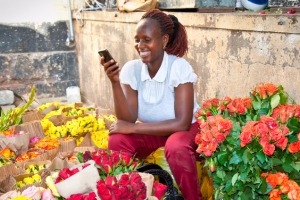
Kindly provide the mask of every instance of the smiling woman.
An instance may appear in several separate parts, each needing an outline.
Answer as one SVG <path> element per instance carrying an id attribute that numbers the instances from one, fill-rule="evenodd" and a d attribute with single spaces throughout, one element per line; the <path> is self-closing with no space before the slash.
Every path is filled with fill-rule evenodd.
<path id="1" fill-rule="evenodd" d="M 144 14 L 135 29 L 135 47 L 141 59 L 128 61 L 120 71 L 119 64 L 111 60 L 108 62 L 104 63 L 104 57 L 101 57 L 101 62 L 108 77 L 111 82 L 114 100 L 114 104 L 117 120 L 109 128 L 109 133 L 108 148 L 112 150 L 122 151 L 126 151 L 139 158 L 144 158 L 160 147 L 165 147 L 165 155 L 173 175 L 185 199 L 192 200 L 197 200 L 201 199 L 201 193 L 199 187 L 197 174 L 195 150 L 196 146 L 194 139 L 198 131 L 198 126 L 193 115 L 198 110 L 198 104 L 195 99 L 193 84 L 197 81 L 197 77 L 193 70 L 191 65 L 183 58 L 188 49 L 187 36 L 185 28 L 178 20 L 175 16 L 165 14 L 164 12 L 154 9 Z M 141 123 L 135 123 L 138 119 Z"/>

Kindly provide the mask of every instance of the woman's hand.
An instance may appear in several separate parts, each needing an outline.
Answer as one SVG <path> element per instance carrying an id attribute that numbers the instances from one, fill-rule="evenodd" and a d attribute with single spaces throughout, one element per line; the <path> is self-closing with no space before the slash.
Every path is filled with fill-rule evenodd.
<path id="1" fill-rule="evenodd" d="M 119 82 L 119 74 L 120 70 L 119 65 L 117 62 L 116 64 L 114 60 L 112 60 L 108 61 L 110 62 L 104 63 L 104 57 L 101 57 L 101 64 L 104 68 L 104 70 L 106 74 L 112 83 L 117 82 Z"/>
<path id="2" fill-rule="evenodd" d="M 133 133 L 133 130 L 135 123 L 133 123 L 121 120 L 117 120 L 113 123 L 112 124 L 109 129 L 109 135 L 116 133 L 126 134 L 130 134 Z"/>

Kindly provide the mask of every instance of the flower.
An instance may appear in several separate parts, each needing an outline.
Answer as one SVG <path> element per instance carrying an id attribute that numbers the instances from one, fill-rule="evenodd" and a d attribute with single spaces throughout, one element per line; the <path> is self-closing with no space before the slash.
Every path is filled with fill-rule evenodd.
<path id="1" fill-rule="evenodd" d="M 114 176 L 108 176 L 104 179 L 98 181 L 97 184 L 97 192 L 99 196 L 102 200 L 118 199 L 135 200 L 142 200 L 146 198 L 146 186 L 144 182 L 142 182 L 141 176 L 136 172 L 130 172 L 127 174 L 122 174 L 119 180 Z"/>
<path id="2" fill-rule="evenodd" d="M 10 191 L 0 196 L 0 200 L 3 200 L 12 199 L 18 196 L 19 196 L 19 192 L 18 192 L 15 190 L 11 191 Z"/>
<path id="3" fill-rule="evenodd" d="M 269 183 L 273 189 L 269 192 L 269 195 L 271 200 L 280 199 L 287 199 L 287 197 L 292 200 L 295 200 L 300 199 L 300 188 L 298 184 L 294 181 L 289 179 L 288 175 L 284 173 L 278 172 L 274 173 L 270 173 L 268 174 L 264 173 L 263 172 L 262 177 L 265 177 L 267 183 Z"/>
<path id="4" fill-rule="evenodd" d="M 153 185 L 152 192 L 152 196 L 154 196 L 158 199 L 160 200 L 163 199 L 163 198 L 166 194 L 167 190 L 167 186 L 154 180 Z"/>
<path id="5" fill-rule="evenodd" d="M 41 188 L 34 186 L 32 186 L 24 190 L 21 194 L 21 195 L 32 199 L 33 200 L 40 200 L 42 196 L 42 192 Z"/>
<path id="6" fill-rule="evenodd" d="M 276 173 L 285 173 L 292 179 L 296 181 L 300 181 L 300 165 L 299 160 L 300 142 L 299 138 L 300 118 L 299 106 L 295 102 L 284 90 L 282 86 L 276 86 L 270 83 L 266 84 L 262 83 L 257 85 L 250 93 L 250 97 L 244 98 L 234 98 L 226 97 L 223 99 L 215 99 L 206 100 L 195 115 L 200 126 L 199 132 L 195 138 L 195 142 L 198 146 L 197 151 L 202 157 L 206 158 L 206 162 L 205 166 L 209 169 L 208 173 L 212 176 L 214 183 L 214 198 L 217 199 L 250 199 L 259 199 L 266 198 L 275 199 L 282 194 L 282 190 L 275 187 L 273 182 L 279 180 L 284 182 L 284 176 L 277 175 L 278 179 L 272 179 L 271 174 L 266 181 L 266 176 L 260 176 L 263 172 L 267 174 Z M 287 196 L 291 199 L 296 197 L 294 190 Z"/>
<path id="7" fill-rule="evenodd" d="M 42 200 L 52 200 L 56 199 L 53 195 L 51 189 L 48 188 L 46 189 L 42 192 Z"/>
<path id="8" fill-rule="evenodd" d="M 91 192 L 85 195 L 83 194 L 75 194 L 71 195 L 68 199 L 67 197 L 66 200 L 96 200 L 96 196 L 95 192 Z"/>
<path id="9" fill-rule="evenodd" d="M 83 163 L 87 162 L 89 160 L 93 160 L 95 161 L 95 165 L 98 169 L 99 174 L 102 179 L 106 178 L 108 176 L 115 176 L 119 174 L 135 171 L 135 170 L 140 164 L 140 162 L 136 159 L 129 153 L 121 151 L 122 152 L 105 149 L 101 149 L 95 152 L 85 151 L 85 153 L 78 153 L 77 157 L 80 162 Z"/>

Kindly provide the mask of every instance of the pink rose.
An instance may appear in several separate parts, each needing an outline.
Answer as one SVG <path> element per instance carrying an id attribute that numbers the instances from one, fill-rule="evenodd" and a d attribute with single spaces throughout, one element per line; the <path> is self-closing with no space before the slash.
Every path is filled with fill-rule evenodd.
<path id="1" fill-rule="evenodd" d="M 15 191 L 10 191 L 0 196 L 0 200 L 6 200 L 11 198 L 15 198 L 15 197 L 19 196 L 17 191 L 13 190 Z"/>
<path id="2" fill-rule="evenodd" d="M 34 186 L 32 186 L 24 190 L 21 194 L 23 196 L 25 196 L 32 199 L 33 200 L 40 200 L 41 198 L 41 191 L 38 187 Z"/>
<path id="3" fill-rule="evenodd" d="M 56 199 L 53 195 L 50 189 L 48 188 L 49 189 L 45 189 L 42 194 L 42 200 L 52 200 Z"/>

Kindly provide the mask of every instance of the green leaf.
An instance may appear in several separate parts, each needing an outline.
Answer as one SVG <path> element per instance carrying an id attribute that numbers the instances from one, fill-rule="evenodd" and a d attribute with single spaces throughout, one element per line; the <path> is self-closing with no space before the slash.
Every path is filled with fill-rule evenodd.
<path id="1" fill-rule="evenodd" d="M 267 115 L 269 110 L 268 108 L 262 108 L 258 110 L 257 113 L 258 114 L 261 116 Z"/>
<path id="2" fill-rule="evenodd" d="M 82 152 L 78 152 L 77 157 L 78 161 L 81 163 L 83 163 L 83 153 Z"/>
<path id="3" fill-rule="evenodd" d="M 225 187 L 225 191 L 228 193 L 230 193 L 232 189 L 231 179 L 230 181 L 229 179 L 226 183 Z"/>
<path id="4" fill-rule="evenodd" d="M 284 105 L 285 104 L 287 103 L 288 99 L 288 98 L 285 94 L 281 93 L 279 94 L 280 96 L 280 104 Z"/>
<path id="5" fill-rule="evenodd" d="M 254 109 L 255 110 L 259 110 L 261 108 L 261 104 L 259 102 L 253 101 L 255 102 L 251 102 Z"/>
<path id="6" fill-rule="evenodd" d="M 224 179 L 226 175 L 224 171 L 222 170 L 217 170 L 216 174 L 217 176 L 218 177 L 222 179 Z"/>
<path id="7" fill-rule="evenodd" d="M 217 159 L 218 157 L 218 161 L 221 165 L 225 165 L 223 164 L 227 163 L 228 159 L 228 153 L 226 152 L 220 152 L 219 154 L 218 152 Z"/>
<path id="8" fill-rule="evenodd" d="M 264 177 L 261 181 L 261 184 L 259 188 L 258 193 L 263 194 L 267 194 L 274 189 L 270 186 L 271 185 L 267 183 L 265 178 Z"/>
<path id="9" fill-rule="evenodd" d="M 287 123 L 287 126 L 291 132 L 296 133 L 300 132 L 299 131 L 300 124 L 298 120 L 293 117 L 294 118 L 290 118 Z"/>
<path id="10" fill-rule="evenodd" d="M 231 182 L 232 186 L 234 186 L 236 182 L 239 177 L 239 175 L 237 172 L 232 178 Z"/>
<path id="11" fill-rule="evenodd" d="M 244 163 L 247 164 L 249 161 L 250 163 L 251 158 L 252 160 L 252 155 L 246 148 L 245 151 L 244 150 L 242 158 Z"/>
<path id="12" fill-rule="evenodd" d="M 271 103 L 270 101 L 271 107 L 273 109 L 279 105 L 280 101 L 280 96 L 278 93 L 274 95 L 271 97 Z"/>
<path id="13" fill-rule="evenodd" d="M 282 168 L 283 168 L 285 172 L 290 173 L 291 173 L 291 170 L 292 172 L 294 168 L 292 166 L 290 161 L 287 161 L 282 164 Z"/>
<path id="14" fill-rule="evenodd" d="M 233 154 L 230 160 L 229 164 L 240 164 L 238 163 L 242 162 L 242 158 L 238 155 L 236 151 L 234 152 L 233 153 Z"/>
<path id="15" fill-rule="evenodd" d="M 277 166 L 282 164 L 282 163 L 281 159 L 277 158 L 272 158 L 271 161 L 273 165 L 273 166 Z"/>
<path id="16" fill-rule="evenodd" d="M 258 151 L 260 152 L 256 153 L 256 157 L 259 161 L 260 163 L 264 163 L 265 162 L 267 157 L 266 156 L 262 151 Z"/>

